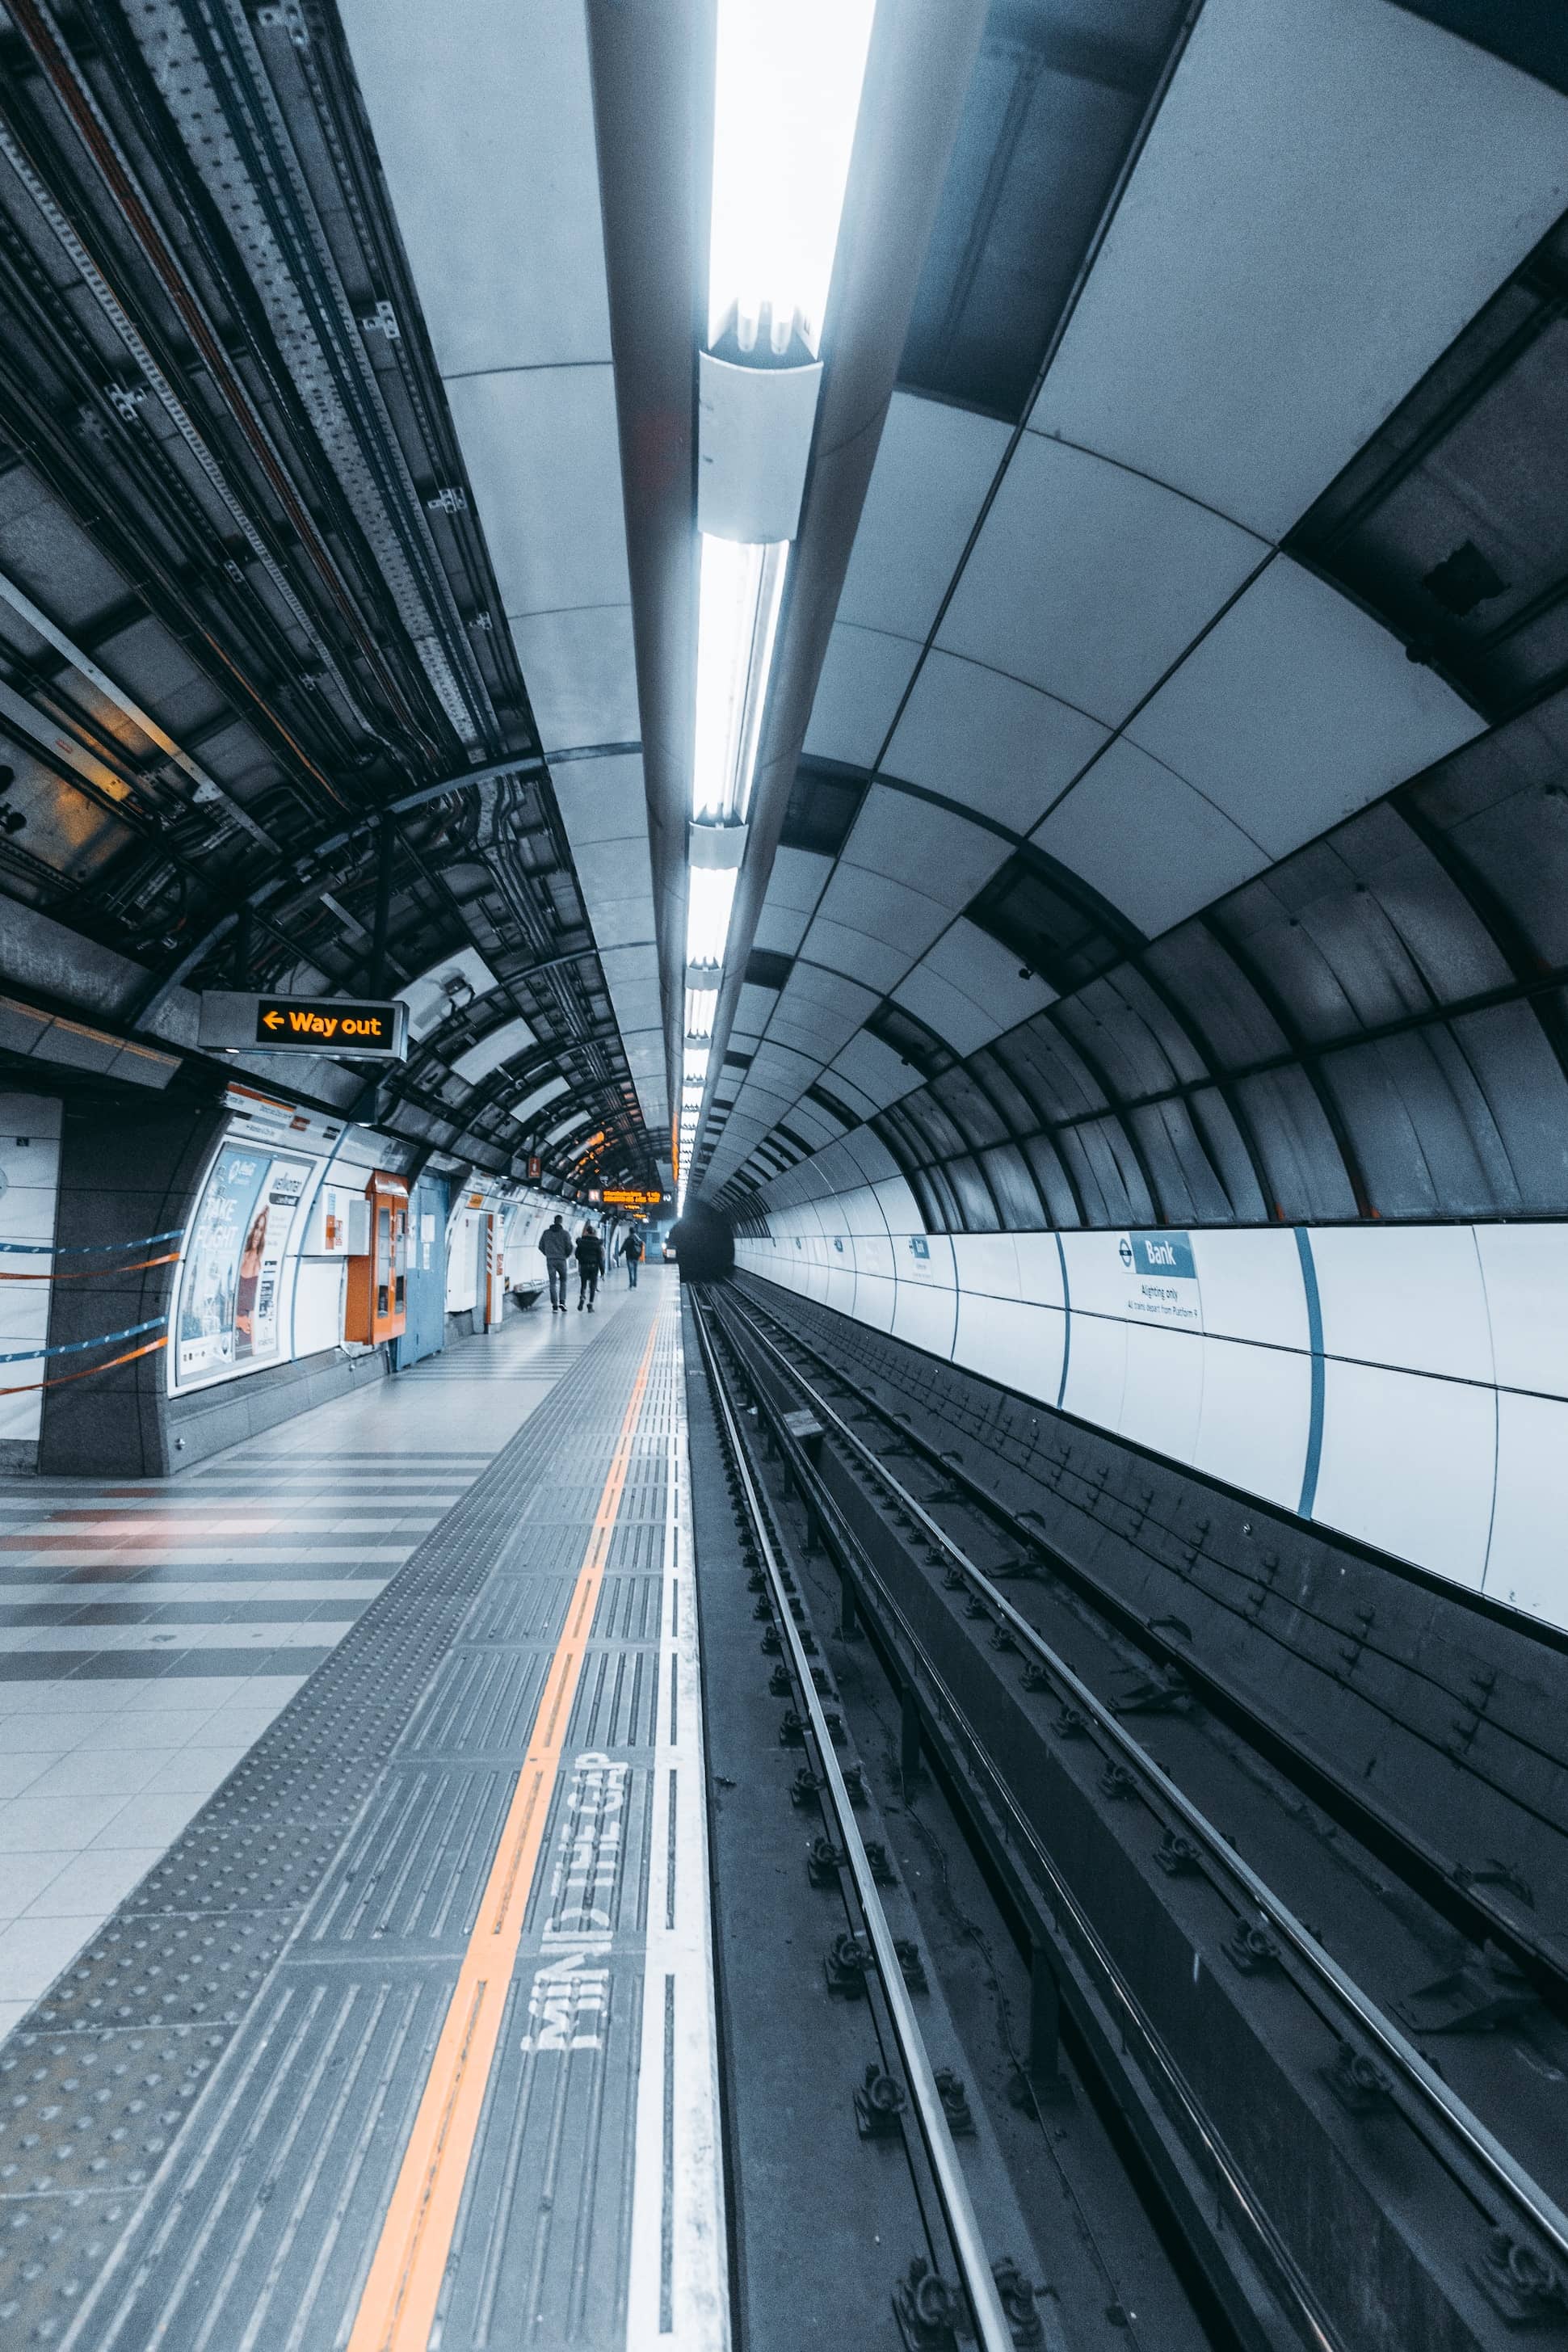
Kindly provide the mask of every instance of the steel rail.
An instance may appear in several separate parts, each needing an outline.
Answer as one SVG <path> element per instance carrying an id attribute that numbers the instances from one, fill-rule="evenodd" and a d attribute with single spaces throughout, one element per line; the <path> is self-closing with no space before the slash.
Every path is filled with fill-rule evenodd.
<path id="1" fill-rule="evenodd" d="M 1145 2067 L 1158 2076 L 1231 2203 L 1232 2219 L 1249 2235 L 1263 2269 L 1278 2283 L 1270 2291 L 1293 2302 L 1301 2336 L 1319 2352 L 1350 2352 L 1319 2311 L 1313 2294 L 1264 2210 L 1257 2204 L 1242 2172 L 1189 2088 L 1177 2064 L 1082 1905 L 1058 1870 L 1033 1823 L 994 1764 L 961 1699 L 923 1643 L 883 1573 L 848 1523 L 839 1504 L 785 1427 L 774 1433 L 803 1488 L 815 1486 L 815 1505 L 841 1557 L 854 1556 L 888 1622 L 899 1631 L 936 1696 L 938 1720 L 956 1727 L 968 1744 L 971 1765 L 984 1779 L 1018 1845 L 1032 1856 L 1053 1921 L 1067 1921 L 1101 1975 L 1090 1997 L 1114 2007 L 1124 2047 L 1129 2038 L 1143 2051 Z"/>
<path id="2" fill-rule="evenodd" d="M 898 1497 L 898 1502 L 989 1602 L 1139 1777 L 1201 1842 L 1207 1856 L 1288 1943 L 1299 1960 L 1349 2013 L 1490 2179 L 1552 2244 L 1562 2258 L 1568 2259 L 1568 2217 L 1433 2070 L 1418 2052 L 1287 1907 L 995 1583 L 981 1570 L 757 1323 L 751 1312 L 730 1302 L 732 1310 L 834 1429 L 839 1439 Z"/>
<path id="3" fill-rule="evenodd" d="M 714 1401 L 732 1453 L 797 1684 L 808 1714 L 861 1910 L 865 1920 L 914 2106 L 983 2352 L 1013 2352 L 1014 2339 L 1000 2298 L 884 1910 L 856 1820 L 779 1561 L 701 1305 L 694 1299 L 694 1318 Z"/>

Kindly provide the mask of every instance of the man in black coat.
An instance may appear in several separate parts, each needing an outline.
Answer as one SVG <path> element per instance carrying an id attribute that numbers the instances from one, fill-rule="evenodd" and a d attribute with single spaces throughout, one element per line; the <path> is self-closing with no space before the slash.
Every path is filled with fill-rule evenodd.
<path id="1" fill-rule="evenodd" d="M 580 1277 L 579 1312 L 586 1306 L 590 1312 L 593 1311 L 598 1279 L 604 1264 L 602 1245 L 599 1234 L 592 1225 L 586 1225 L 577 1241 L 575 1254 Z"/>

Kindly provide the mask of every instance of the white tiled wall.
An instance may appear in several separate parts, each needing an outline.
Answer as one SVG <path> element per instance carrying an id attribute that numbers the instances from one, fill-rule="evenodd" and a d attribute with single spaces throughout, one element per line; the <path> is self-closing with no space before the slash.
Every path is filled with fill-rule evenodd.
<path id="1" fill-rule="evenodd" d="M 62 1108 L 59 1100 L 22 1094 L 0 1094 L 0 1241 L 52 1244 L 55 1234 Z M 47 1281 L 11 1279 L 0 1282 L 0 1355 L 46 1344 L 51 1284 Z M 35 1445 L 40 1433 L 42 1389 L 25 1385 L 42 1380 L 47 1362 L 40 1359 L 0 1366 L 0 1389 L 21 1388 L 23 1393 L 0 1397 L 0 1440 Z M 0 1251 L 0 1270 L 10 1276 L 49 1274 L 51 1259 Z"/>
<path id="2" fill-rule="evenodd" d="M 1559 1465 L 1568 1459 L 1568 1224 L 1194 1232 L 1194 1328 L 1155 1328 L 1130 1317 L 1123 1233 L 926 1236 L 902 1179 L 809 1198 L 804 1168 L 783 1178 L 765 1195 L 771 1240 L 737 1239 L 739 1265 L 1029 1395 L 1556 1625 L 1568 1625 L 1568 1559 Z M 1313 1357 L 1309 1291 L 1315 1290 L 1322 1340 Z M 834 1271 L 823 1289 L 821 1254 Z"/>

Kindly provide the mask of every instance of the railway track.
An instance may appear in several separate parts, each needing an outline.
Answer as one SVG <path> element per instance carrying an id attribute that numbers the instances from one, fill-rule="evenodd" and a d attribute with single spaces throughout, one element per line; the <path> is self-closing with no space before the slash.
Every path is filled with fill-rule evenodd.
<path id="1" fill-rule="evenodd" d="M 721 1355 L 757 1403 L 807 1513 L 843 1577 L 846 1609 L 862 1611 L 904 1697 L 908 1738 L 926 1740 L 966 1793 L 972 1825 L 1039 1936 L 1037 1968 L 1117 2097 L 1242 2340 L 1263 2345 L 1480 2347 L 1521 2327 L 1557 2330 L 1568 2320 L 1568 2220 L 1531 2170 L 1449 2084 L 1394 2017 L 1237 1846 L 1040 1621 L 1050 1614 L 1036 1584 L 1018 1577 L 1017 1546 L 1042 1547 L 809 1339 L 728 1286 L 697 1307 L 706 1356 L 722 1391 Z M 988 1570 L 952 1530 L 954 1495 L 1003 1524 L 1016 1557 Z M 916 1493 L 921 1467 L 938 1480 L 937 1495 Z"/>
<path id="2" fill-rule="evenodd" d="M 904 2137 L 927 2245 L 924 2270 L 901 2283 L 903 2329 L 961 2330 L 988 2352 L 1012 2352 L 1016 2342 L 1045 2342 L 1043 2322 L 1034 2315 L 1032 2288 L 1008 2254 L 990 2255 L 955 2141 L 943 2090 L 905 1980 L 905 1961 L 892 1927 L 818 1684 L 823 1670 L 807 1649 L 800 1593 L 776 1544 L 772 1522 L 705 1318 L 696 1315 L 696 1330 L 730 1473 L 731 1496 L 755 1559 L 793 1705 L 789 1731 L 799 1739 L 817 1790 L 826 1836 L 815 1850 L 820 1872 L 839 1877 L 851 1916 L 847 1937 L 834 1947 L 841 1961 L 873 1997 L 875 2027 L 884 2063 L 864 2089 L 877 2117 L 907 2116 L 914 2128 Z"/>

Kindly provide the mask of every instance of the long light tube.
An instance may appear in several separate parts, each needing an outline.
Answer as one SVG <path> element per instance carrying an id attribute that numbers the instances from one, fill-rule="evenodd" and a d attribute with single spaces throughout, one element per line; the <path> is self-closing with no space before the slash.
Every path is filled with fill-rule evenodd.
<path id="1" fill-rule="evenodd" d="M 687 962 L 721 964 L 723 961 L 738 877 L 737 867 L 711 868 L 694 866 L 688 869 Z"/>
<path id="2" fill-rule="evenodd" d="M 745 544 L 704 534 L 701 541 L 697 673 L 693 779 L 693 816 L 700 822 L 744 821 L 747 817 L 779 620 L 789 550 L 787 542 L 769 545 Z"/>
<path id="3" fill-rule="evenodd" d="M 819 352 L 876 0 L 718 0 L 714 163 L 708 290 L 710 349 L 733 323 L 743 352 L 754 348 L 766 320 L 773 350 L 781 354 L 796 332 L 814 353 Z"/>

